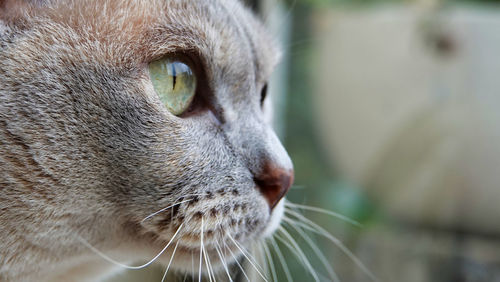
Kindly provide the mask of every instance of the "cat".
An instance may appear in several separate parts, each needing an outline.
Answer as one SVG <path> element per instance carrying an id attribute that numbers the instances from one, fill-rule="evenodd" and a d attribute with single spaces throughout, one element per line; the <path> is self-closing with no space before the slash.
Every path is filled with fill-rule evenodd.
<path id="1" fill-rule="evenodd" d="M 142 260 L 159 262 L 177 271 L 207 276 L 207 257 L 214 272 L 221 272 L 245 254 L 244 248 L 270 235 L 278 228 L 284 209 L 284 196 L 293 183 L 293 164 L 270 126 L 268 115 L 267 83 L 280 54 L 271 37 L 256 17 L 236 0 L 55 0 L 51 1 L 0 0 L 0 281 L 95 281 L 115 271 L 116 266 L 103 260 L 131 263 Z M 200 265 L 192 268 L 193 257 Z"/>

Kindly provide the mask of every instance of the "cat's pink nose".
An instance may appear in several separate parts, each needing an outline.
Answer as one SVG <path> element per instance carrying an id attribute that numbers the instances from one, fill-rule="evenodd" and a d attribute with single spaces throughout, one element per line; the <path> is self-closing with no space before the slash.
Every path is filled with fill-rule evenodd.
<path id="1" fill-rule="evenodd" d="M 271 209 L 272 210 L 276 205 L 285 195 L 291 186 L 293 182 L 294 177 L 294 173 L 293 169 L 287 170 L 280 168 L 275 167 L 271 165 L 266 165 L 264 169 L 261 174 L 257 175 L 254 179 L 260 190 L 266 199 Z"/>

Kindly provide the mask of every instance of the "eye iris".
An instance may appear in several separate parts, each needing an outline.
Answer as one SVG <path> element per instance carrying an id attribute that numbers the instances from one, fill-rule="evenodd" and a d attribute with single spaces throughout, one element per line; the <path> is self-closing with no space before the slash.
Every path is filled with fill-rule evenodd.
<path id="1" fill-rule="evenodd" d="M 149 67 L 150 77 L 153 85 L 162 102 L 173 115 L 180 115 L 188 108 L 194 97 L 196 86 L 196 78 L 191 69 L 188 65 L 180 61 L 165 59 L 161 59 L 150 63 Z"/>

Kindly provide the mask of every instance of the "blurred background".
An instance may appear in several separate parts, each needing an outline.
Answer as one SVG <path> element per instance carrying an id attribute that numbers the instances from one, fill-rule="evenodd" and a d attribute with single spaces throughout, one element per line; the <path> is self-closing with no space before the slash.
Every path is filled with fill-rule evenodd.
<path id="1" fill-rule="evenodd" d="M 270 85 L 276 108 L 275 126 L 295 165 L 296 181 L 288 197 L 291 202 L 318 207 L 338 213 L 358 222 L 361 226 L 315 211 L 302 209 L 301 213 L 339 240 L 308 232 L 317 249 L 293 227 L 285 225 L 318 273 L 312 275 L 306 265 L 284 244 L 278 242 L 293 281 L 373 281 L 370 274 L 382 281 L 429 282 L 500 281 L 500 3 L 493 1 L 446 1 L 426 0 L 404 1 L 362 0 L 254 0 L 247 3 L 261 16 L 283 48 L 284 57 Z M 278 281 L 287 281 L 287 270 L 280 264 L 278 254 L 272 253 Z M 352 257 L 339 241 L 352 251 Z M 318 248 L 324 255 L 324 259 L 317 255 Z"/>
<path id="2" fill-rule="evenodd" d="M 295 163 L 297 188 L 288 196 L 291 201 L 317 206 L 343 214 L 361 223 L 360 228 L 314 213 L 306 215 L 345 243 L 373 274 L 382 281 L 500 281 L 500 55 L 500 3 L 493 1 L 352 1 L 298 0 L 288 2 L 285 6 L 289 24 L 286 54 L 288 77 L 283 137 L 285 145 Z M 317 239 L 341 281 L 371 281 L 361 268 L 333 243 Z M 297 281 L 314 281 L 299 264 L 292 268 L 297 270 Z M 309 251 L 308 256 L 314 258 L 315 254 Z"/>

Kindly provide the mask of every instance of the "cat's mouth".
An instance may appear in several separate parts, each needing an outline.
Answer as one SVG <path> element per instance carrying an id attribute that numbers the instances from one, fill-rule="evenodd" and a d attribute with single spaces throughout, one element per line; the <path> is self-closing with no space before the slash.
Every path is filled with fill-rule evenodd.
<path id="1" fill-rule="evenodd" d="M 262 218 L 262 214 L 251 213 L 251 210 L 232 217 L 231 216 L 219 217 L 215 211 L 202 213 L 198 211 L 186 211 L 180 212 L 179 216 L 184 219 L 182 223 L 175 220 L 170 222 L 170 231 L 164 232 L 157 235 L 161 241 L 160 245 L 169 246 L 161 260 L 166 265 L 172 261 L 172 268 L 183 271 L 192 271 L 193 260 L 198 265 L 201 258 L 204 267 L 207 263 L 216 271 L 233 264 L 240 258 L 250 253 L 249 247 L 256 242 L 269 236 L 279 227 L 284 208 L 282 200 L 270 214 L 264 208 L 266 216 Z M 244 210 L 244 206 L 235 209 Z M 173 225 L 174 221 L 178 223 Z"/>
<path id="2" fill-rule="evenodd" d="M 171 230 L 176 232 L 174 233 L 169 232 L 160 234 L 159 237 L 165 240 L 175 241 L 178 246 L 190 252 L 203 250 L 210 250 L 214 251 L 218 250 L 229 249 L 241 250 L 242 246 L 259 238 L 263 237 L 263 230 L 267 230 L 267 228 L 270 224 L 264 224 L 263 220 L 259 218 L 253 218 L 251 214 L 235 218 L 226 218 L 210 217 L 206 218 L 202 216 L 197 212 L 194 220 L 185 221 Z"/>
<path id="3" fill-rule="evenodd" d="M 140 225 L 148 231 L 156 234 L 164 240 L 171 238 L 173 234 L 178 232 L 177 238 L 187 247 L 201 246 L 201 239 L 207 243 L 235 240 L 245 242 L 257 236 L 262 237 L 262 232 L 269 233 L 276 229 L 268 230 L 270 225 L 275 226 L 281 217 L 282 212 L 278 207 L 270 213 L 265 200 L 255 194 L 251 195 L 238 194 L 236 189 L 229 199 L 207 191 L 203 196 L 185 197 L 149 215 L 140 221 Z"/>
<path id="4" fill-rule="evenodd" d="M 188 272 L 192 271 L 193 261 L 197 266 L 201 259 L 206 270 L 207 261 L 215 271 L 223 270 L 224 266 L 232 265 L 244 256 L 250 254 L 250 247 L 272 234 L 279 226 L 284 210 L 284 202 L 280 201 L 274 208 L 270 210 L 267 201 L 255 190 L 235 190 L 224 193 L 215 191 L 211 193 L 207 192 L 191 197 L 185 196 L 162 208 L 142 220 L 140 225 L 156 238 L 155 249 L 165 248 L 165 252 L 161 257 L 162 264 L 167 265 L 171 263 L 174 269 Z M 231 197 L 226 197 L 229 192 Z"/>

